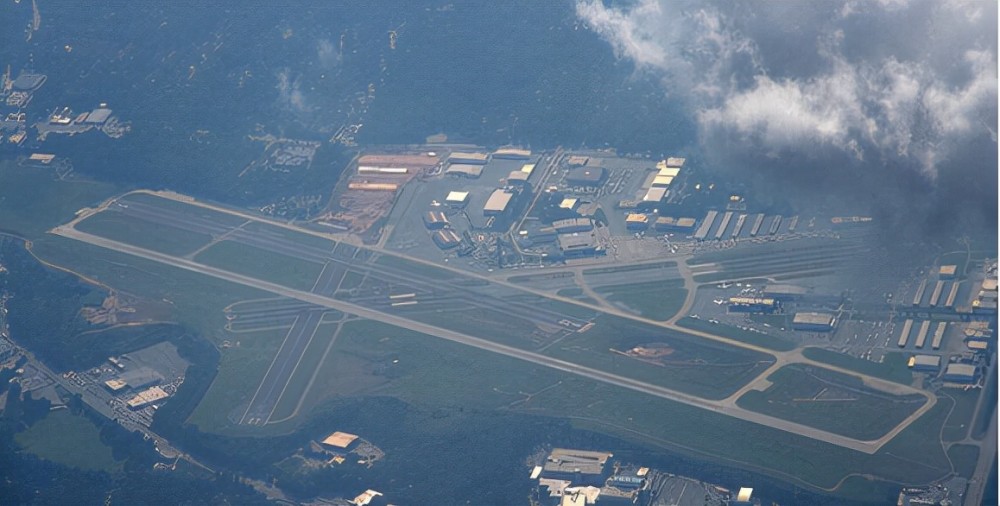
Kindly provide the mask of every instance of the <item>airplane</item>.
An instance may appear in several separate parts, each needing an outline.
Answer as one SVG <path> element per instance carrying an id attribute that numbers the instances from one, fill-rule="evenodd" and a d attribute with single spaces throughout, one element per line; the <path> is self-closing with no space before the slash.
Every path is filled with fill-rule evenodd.
<path id="1" fill-rule="evenodd" d="M 720 284 L 719 283 L 718 288 L 723 289 L 725 289 L 733 285 L 731 284 L 733 283 L 726 283 L 724 282 Z"/>
<path id="2" fill-rule="evenodd" d="M 716 299 L 712 301 L 718 305 L 722 305 L 725 301 L 722 299 Z"/>

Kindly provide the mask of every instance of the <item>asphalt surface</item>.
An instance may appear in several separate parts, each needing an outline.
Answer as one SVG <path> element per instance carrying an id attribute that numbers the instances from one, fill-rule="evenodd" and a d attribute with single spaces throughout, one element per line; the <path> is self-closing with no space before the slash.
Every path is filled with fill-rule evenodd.
<path id="1" fill-rule="evenodd" d="M 286 335 L 281 347 L 272 362 L 240 421 L 241 424 L 261 425 L 267 422 L 318 327 L 322 318 L 323 308 L 301 312 Z"/>

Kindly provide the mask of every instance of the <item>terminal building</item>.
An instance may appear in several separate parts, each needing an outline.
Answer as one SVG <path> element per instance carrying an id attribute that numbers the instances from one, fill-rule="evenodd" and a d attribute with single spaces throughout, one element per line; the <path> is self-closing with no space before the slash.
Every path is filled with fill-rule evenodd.
<path id="1" fill-rule="evenodd" d="M 780 308 L 780 304 L 776 299 L 770 298 L 742 297 L 730 297 L 727 306 L 729 312 L 734 313 L 763 313 L 768 314 L 776 312 Z"/>
<path id="2" fill-rule="evenodd" d="M 827 313 L 807 312 L 801 312 L 794 315 L 792 323 L 792 328 L 799 331 L 822 332 L 827 332 L 833 330 L 837 319 L 832 315 Z"/>
<path id="3" fill-rule="evenodd" d="M 936 355 L 915 355 L 910 358 L 908 362 L 908 367 L 917 372 L 937 373 L 940 369 L 941 357 Z"/>

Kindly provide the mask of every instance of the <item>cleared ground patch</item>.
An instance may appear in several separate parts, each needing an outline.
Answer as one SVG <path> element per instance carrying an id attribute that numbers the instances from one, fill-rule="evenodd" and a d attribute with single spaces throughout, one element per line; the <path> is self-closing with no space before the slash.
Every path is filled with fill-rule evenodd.
<path id="1" fill-rule="evenodd" d="M 51 412 L 26 430 L 15 435 L 15 442 L 24 449 L 40 458 L 80 469 L 99 471 L 112 471 L 121 465 L 113 458 L 112 449 L 101 442 L 99 429 L 87 418 L 72 414 L 67 408 Z"/>
<path id="2" fill-rule="evenodd" d="M 209 235 L 149 221 L 129 215 L 126 210 L 111 208 L 86 218 L 76 225 L 77 230 L 143 248 L 178 256 L 188 254 L 209 243 L 213 238 Z"/>
<path id="3" fill-rule="evenodd" d="M 865 440 L 877 439 L 889 431 L 926 402 L 925 398 L 919 395 L 900 396 L 882 392 L 866 386 L 859 379 L 828 370 L 794 364 L 783 367 L 767 378 L 773 384 L 763 391 L 749 391 L 737 400 L 737 404 L 746 409 L 778 417 L 854 438 Z"/>
<path id="4" fill-rule="evenodd" d="M 880 363 L 858 358 L 822 348 L 810 347 L 804 349 L 802 353 L 806 358 L 851 370 L 868 375 L 903 384 L 911 384 L 913 380 L 912 372 L 907 367 L 908 355 L 897 352 L 886 353 L 884 360 Z"/>
<path id="5" fill-rule="evenodd" d="M 258 248 L 237 242 L 227 240 L 218 243 L 201 252 L 195 258 L 196 262 L 293 288 L 307 291 L 311 289 L 323 268 L 321 264 Z"/>

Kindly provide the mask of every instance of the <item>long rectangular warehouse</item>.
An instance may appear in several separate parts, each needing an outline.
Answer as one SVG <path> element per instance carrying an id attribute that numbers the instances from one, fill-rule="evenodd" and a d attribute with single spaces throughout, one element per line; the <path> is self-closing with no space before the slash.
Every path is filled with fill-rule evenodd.
<path id="1" fill-rule="evenodd" d="M 944 281 L 939 279 L 936 283 L 929 302 L 929 307 L 936 307 L 941 296 L 944 286 Z"/>
<path id="2" fill-rule="evenodd" d="M 763 223 L 764 217 L 766 216 L 762 213 L 756 215 L 753 225 L 750 232 L 750 237 L 756 237 Z"/>
<path id="3" fill-rule="evenodd" d="M 959 281 L 953 281 L 951 287 L 951 288 L 946 300 L 944 307 L 949 309 L 954 307 L 958 292 L 960 288 L 961 282 Z"/>
<path id="4" fill-rule="evenodd" d="M 902 348 L 906 346 L 911 329 L 913 324 L 913 320 L 908 319 L 904 323 L 898 342 L 898 347 Z"/>
<path id="5" fill-rule="evenodd" d="M 779 215 L 780 216 L 775 216 L 769 228 L 768 235 L 775 235 L 780 227 L 783 218 Z"/>
<path id="6" fill-rule="evenodd" d="M 702 223 L 694 234 L 694 238 L 699 241 L 703 241 L 707 236 L 719 212 L 710 209 L 707 213 Z"/>
<path id="7" fill-rule="evenodd" d="M 923 348 L 926 341 L 927 335 L 929 331 L 931 321 L 925 319 L 922 323 L 919 329 L 916 340 L 916 348 Z"/>
<path id="8" fill-rule="evenodd" d="M 797 226 L 797 225 L 799 218 L 798 216 L 793 216 L 791 219 L 788 229 L 789 234 L 790 233 L 794 233 Z"/>
<path id="9" fill-rule="evenodd" d="M 725 231 L 729 224 L 734 213 L 730 211 L 725 213 L 718 229 L 715 234 L 715 239 L 720 240 Z"/>
<path id="10" fill-rule="evenodd" d="M 732 237 L 735 238 L 738 236 L 744 225 L 748 214 L 740 214 L 738 218 L 732 233 Z"/>
<path id="11" fill-rule="evenodd" d="M 932 343 L 932 348 L 935 350 L 939 349 L 942 343 L 942 340 L 946 331 L 947 326 L 947 322 L 939 322 L 933 336 Z"/>
<path id="12" fill-rule="evenodd" d="M 917 291 L 913 299 L 912 306 L 919 306 L 923 298 L 925 291 L 926 291 L 927 281 L 928 280 L 924 279 L 919 286 Z"/>

